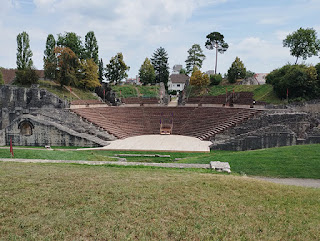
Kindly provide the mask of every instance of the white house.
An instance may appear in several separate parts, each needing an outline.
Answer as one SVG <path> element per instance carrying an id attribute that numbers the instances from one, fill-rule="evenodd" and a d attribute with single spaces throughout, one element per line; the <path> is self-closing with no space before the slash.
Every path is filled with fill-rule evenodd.
<path id="1" fill-rule="evenodd" d="M 182 91 L 189 80 L 189 76 L 188 76 L 184 74 L 171 74 L 169 78 L 168 85 L 168 90 L 171 91 L 173 90 L 178 91 Z"/>

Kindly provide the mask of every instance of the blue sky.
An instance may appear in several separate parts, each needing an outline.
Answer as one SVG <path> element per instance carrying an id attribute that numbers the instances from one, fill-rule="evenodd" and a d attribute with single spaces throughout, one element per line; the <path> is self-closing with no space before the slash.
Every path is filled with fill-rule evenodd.
<path id="1" fill-rule="evenodd" d="M 103 59 L 105 65 L 118 52 L 122 52 L 126 62 L 131 68 L 128 77 L 135 77 L 146 56 L 150 58 L 155 50 L 161 46 L 165 48 L 169 57 L 170 69 L 175 64 L 185 65 L 188 49 L 195 43 L 200 44 L 206 56 L 202 70 L 206 71 L 214 68 L 215 60 L 214 51 L 210 51 L 205 48 L 206 35 L 216 30 L 225 36 L 225 41 L 230 45 L 226 53 L 218 55 L 218 72 L 226 73 L 231 64 L 237 56 L 243 61 L 248 70 L 258 73 L 267 73 L 289 62 L 293 63 L 296 59 L 290 55 L 289 49 L 282 47 L 282 40 L 289 34 L 301 27 L 306 28 L 314 28 L 320 35 L 320 21 L 319 23 L 320 0 L 153 0 L 19 0 L 0 0 L 0 66 L 7 68 L 16 68 L 16 35 L 25 30 L 29 35 L 34 64 L 37 69 L 43 69 L 43 53 L 48 34 L 52 34 L 56 37 L 58 33 L 75 32 L 83 39 L 88 31 L 94 31 L 98 41 L 99 49 L 99 57 Z M 306 63 L 315 64 L 320 62 L 318 57 L 307 59 Z"/>

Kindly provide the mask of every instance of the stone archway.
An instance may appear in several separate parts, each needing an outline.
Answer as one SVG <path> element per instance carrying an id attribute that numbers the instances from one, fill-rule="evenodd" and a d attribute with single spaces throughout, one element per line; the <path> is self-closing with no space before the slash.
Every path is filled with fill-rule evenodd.
<path id="1" fill-rule="evenodd" d="M 20 122 L 18 127 L 20 131 L 20 135 L 26 136 L 30 136 L 34 133 L 33 132 L 34 127 L 32 123 L 26 120 L 21 122 Z"/>

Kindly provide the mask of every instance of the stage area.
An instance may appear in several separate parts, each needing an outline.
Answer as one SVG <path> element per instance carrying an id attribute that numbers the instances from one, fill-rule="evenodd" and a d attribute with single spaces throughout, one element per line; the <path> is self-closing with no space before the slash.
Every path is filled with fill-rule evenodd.
<path id="1" fill-rule="evenodd" d="M 213 143 L 209 141 L 201 141 L 200 139 L 193 137 L 178 135 L 141 135 L 119 140 L 111 141 L 109 145 L 104 147 L 96 148 L 89 148 L 96 150 L 98 149 L 103 150 L 120 150 L 143 151 L 158 151 L 181 152 L 210 152 L 209 146 Z M 86 148 L 85 150 L 90 150 Z"/>

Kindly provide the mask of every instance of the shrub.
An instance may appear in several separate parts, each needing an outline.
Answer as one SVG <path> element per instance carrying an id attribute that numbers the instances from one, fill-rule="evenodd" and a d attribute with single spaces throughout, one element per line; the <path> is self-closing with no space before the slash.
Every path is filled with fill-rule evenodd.
<path id="1" fill-rule="evenodd" d="M 18 84 L 25 85 L 29 85 L 38 83 L 39 79 L 39 77 L 36 72 L 35 69 L 31 68 L 27 68 L 29 69 L 25 69 L 17 70 L 16 73 L 15 82 Z"/>
<path id="2" fill-rule="evenodd" d="M 215 75 L 210 75 L 210 84 L 213 85 L 218 85 L 222 82 L 222 78 L 221 74 L 213 74 Z"/>
<path id="3" fill-rule="evenodd" d="M 290 99 L 298 99 L 296 98 L 311 99 L 317 96 L 319 87 L 317 81 L 317 70 L 314 66 L 298 65 L 293 65 L 287 64 L 281 68 L 273 71 L 266 77 L 266 83 L 273 85 L 275 92 L 279 98 L 285 99 L 287 96 L 287 91 L 288 89 Z"/>

